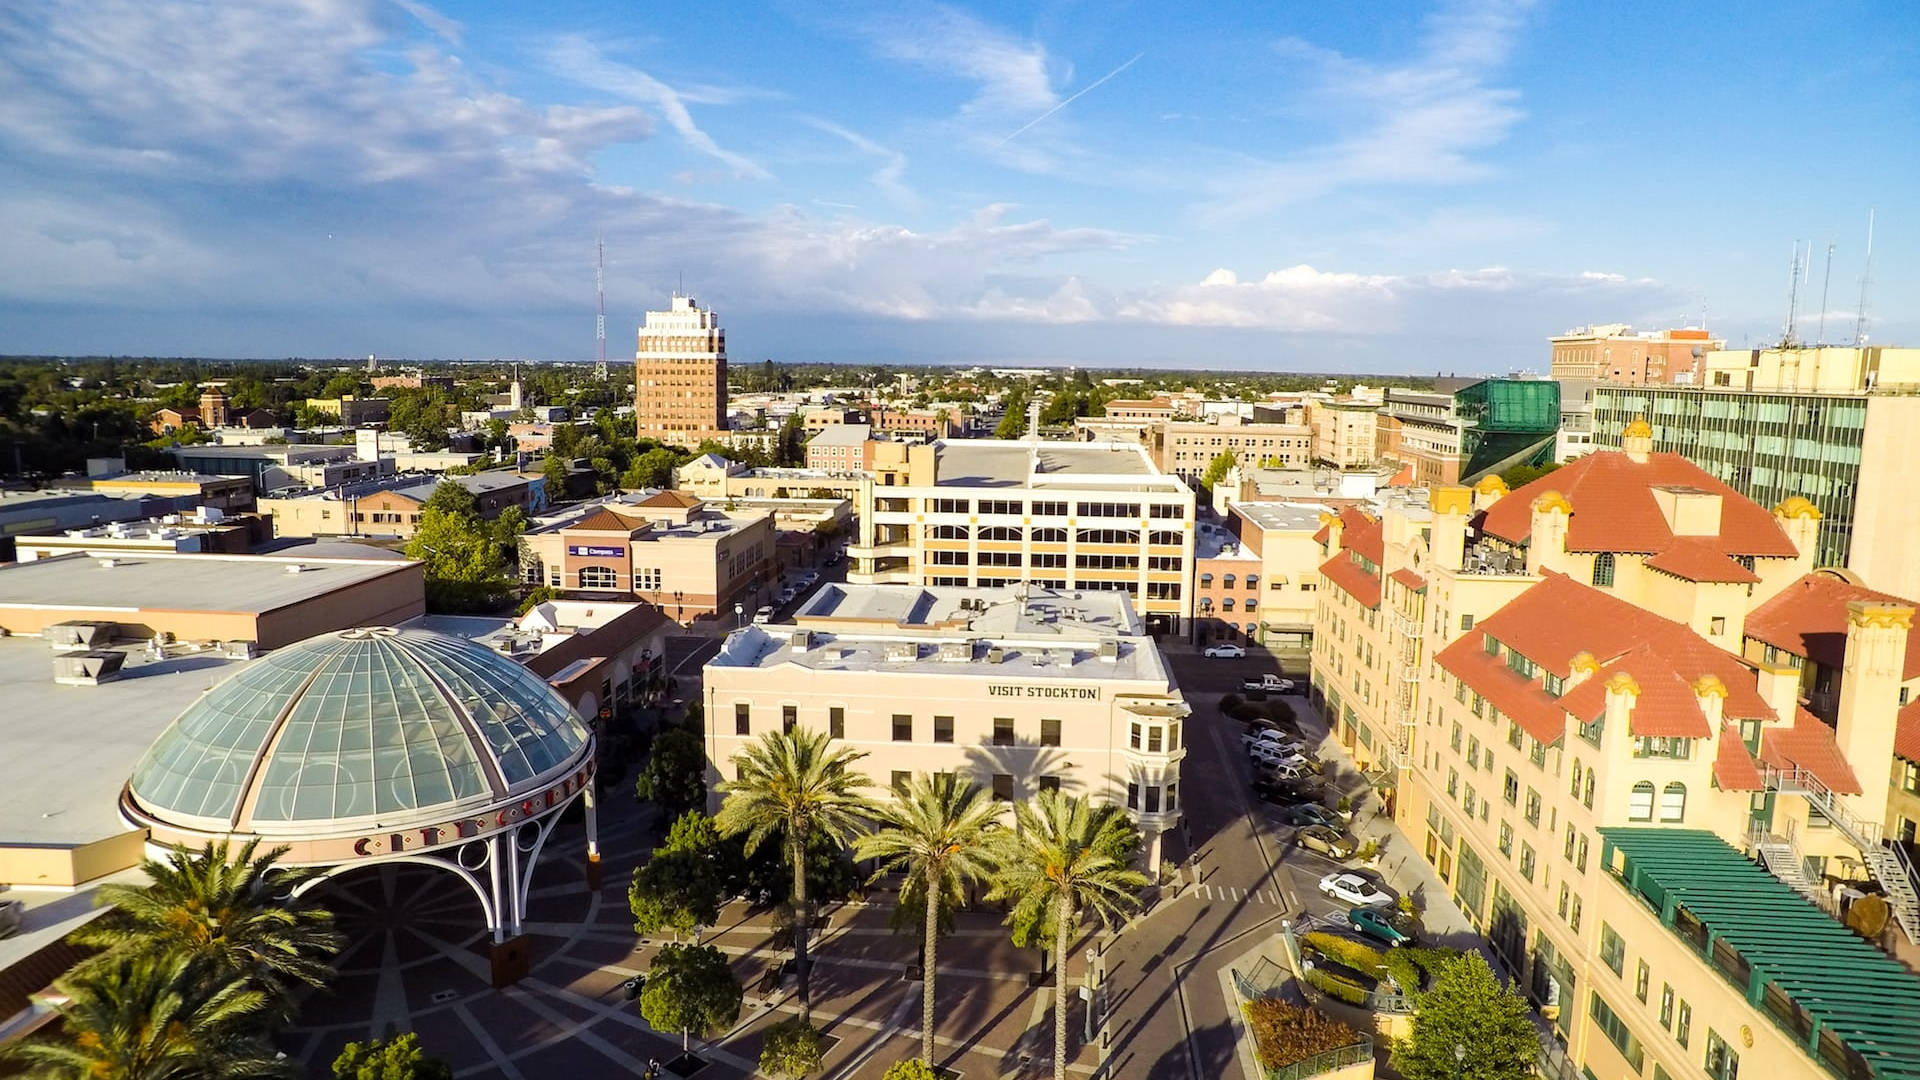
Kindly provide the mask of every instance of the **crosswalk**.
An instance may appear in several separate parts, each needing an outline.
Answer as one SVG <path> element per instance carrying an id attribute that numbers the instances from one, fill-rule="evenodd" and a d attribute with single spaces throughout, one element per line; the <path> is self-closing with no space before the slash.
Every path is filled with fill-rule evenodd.
<path id="1" fill-rule="evenodd" d="M 1203 883 L 1190 893 L 1205 901 L 1244 901 L 1273 904 L 1277 906 L 1286 906 L 1286 902 L 1278 889 L 1270 887 L 1266 888 L 1246 889 L 1231 886 Z"/>

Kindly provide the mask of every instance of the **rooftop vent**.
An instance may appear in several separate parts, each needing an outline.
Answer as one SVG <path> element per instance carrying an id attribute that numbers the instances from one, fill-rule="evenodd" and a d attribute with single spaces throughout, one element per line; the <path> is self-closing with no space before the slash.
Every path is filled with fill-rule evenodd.
<path id="1" fill-rule="evenodd" d="M 1119 650 L 1118 641 L 1101 641 L 1096 648 L 1096 656 L 1100 661 L 1110 664 L 1117 662 Z"/>
<path id="2" fill-rule="evenodd" d="M 792 651 L 796 653 L 804 653 L 812 647 L 812 631 L 804 629 L 796 629 L 790 635 L 789 644 Z"/>
<path id="3" fill-rule="evenodd" d="M 53 676 L 55 683 L 63 685 L 94 685 L 119 679 L 125 658 L 123 653 L 106 650 L 92 650 L 83 652 L 57 654 L 53 658 Z"/>
<path id="4" fill-rule="evenodd" d="M 1005 658 L 1005 648 L 995 645 L 987 648 L 986 658 L 988 663 L 995 664 L 1003 663 Z"/>
<path id="5" fill-rule="evenodd" d="M 73 620 L 50 625 L 43 629 L 42 636 L 56 651 L 88 651 L 110 644 L 119 629 L 114 622 L 91 620 Z"/>
<path id="6" fill-rule="evenodd" d="M 915 642 L 888 642 L 885 647 L 885 659 L 889 661 L 910 661 L 917 660 L 919 655 L 919 645 Z"/>
<path id="7" fill-rule="evenodd" d="M 286 566 L 285 571 L 288 574 L 298 574 L 303 572 L 307 569 L 303 564 L 295 563 Z"/>
<path id="8" fill-rule="evenodd" d="M 953 662 L 969 662 L 973 659 L 974 643 L 970 640 L 942 642 L 939 646 L 939 657 L 942 661 Z"/>

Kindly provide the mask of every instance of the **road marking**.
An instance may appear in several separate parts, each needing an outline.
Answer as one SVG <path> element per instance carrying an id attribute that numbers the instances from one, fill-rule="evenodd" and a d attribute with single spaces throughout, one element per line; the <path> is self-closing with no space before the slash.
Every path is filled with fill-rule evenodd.
<path id="1" fill-rule="evenodd" d="M 1205 894 L 1206 899 L 1210 901 L 1213 899 L 1212 892 L 1212 888 L 1210 884 L 1202 884 L 1200 887 L 1200 891 Z"/>

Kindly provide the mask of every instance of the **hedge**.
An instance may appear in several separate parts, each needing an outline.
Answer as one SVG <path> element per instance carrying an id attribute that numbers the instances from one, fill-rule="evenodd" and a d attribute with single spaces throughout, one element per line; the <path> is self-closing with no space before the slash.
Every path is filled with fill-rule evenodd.
<path id="1" fill-rule="evenodd" d="M 1329 959 L 1363 974 L 1372 974 L 1381 970 L 1386 958 L 1382 951 L 1366 944 L 1325 932 L 1312 932 L 1302 936 L 1303 945 L 1320 953 Z"/>
<path id="2" fill-rule="evenodd" d="M 1403 947 L 1386 951 L 1384 962 L 1388 972 L 1406 994 L 1418 994 L 1428 988 L 1447 966 L 1463 954 L 1458 949 L 1440 947 Z"/>
<path id="3" fill-rule="evenodd" d="M 1256 1057 L 1268 1069 L 1284 1068 L 1316 1055 L 1350 1046 L 1361 1040 L 1358 1032 L 1307 1007 L 1294 1005 L 1278 998 L 1263 998 L 1244 1004 L 1243 1010 L 1256 1045 Z"/>
<path id="4" fill-rule="evenodd" d="M 1370 991 L 1351 980 L 1341 977 L 1321 968 L 1310 968 L 1305 973 L 1306 981 L 1331 998 L 1351 1004 L 1364 1007 L 1369 1003 Z"/>
<path id="5" fill-rule="evenodd" d="M 1219 703 L 1219 709 L 1223 715 L 1232 716 L 1245 702 L 1239 694 L 1229 693 L 1222 697 Z"/>
<path id="6" fill-rule="evenodd" d="M 1265 706 L 1267 717 L 1278 723 L 1290 725 L 1296 721 L 1295 711 L 1289 703 L 1278 697 L 1270 699 Z"/>

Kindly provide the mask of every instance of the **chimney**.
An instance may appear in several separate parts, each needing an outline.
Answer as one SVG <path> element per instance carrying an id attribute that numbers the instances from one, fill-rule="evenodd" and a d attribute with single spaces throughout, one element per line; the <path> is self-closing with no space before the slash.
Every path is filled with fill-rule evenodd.
<path id="1" fill-rule="evenodd" d="M 1430 548 L 1432 562 L 1443 568 L 1458 571 L 1463 567 L 1467 525 L 1472 509 L 1472 492 L 1466 487 L 1452 486 L 1434 489 L 1430 497 L 1430 506 L 1434 515 Z"/>
<path id="2" fill-rule="evenodd" d="M 1614 673 L 1605 683 L 1605 726 L 1608 731 L 1617 733 L 1624 738 L 1630 731 L 1630 717 L 1637 704 L 1641 689 L 1635 680 L 1625 671 Z"/>
<path id="3" fill-rule="evenodd" d="M 1812 502 L 1801 496 L 1793 496 L 1784 500 L 1773 508 L 1774 518 L 1793 544 L 1799 557 L 1806 564 L 1799 572 L 1803 574 L 1813 569 L 1813 560 L 1817 545 L 1823 514 Z"/>
<path id="4" fill-rule="evenodd" d="M 1645 416 L 1640 415 L 1624 429 L 1622 440 L 1622 449 L 1631 461 L 1640 464 L 1646 463 L 1652 450 L 1653 431 Z"/>
<path id="5" fill-rule="evenodd" d="M 1343 550 L 1342 539 L 1344 520 L 1340 515 L 1323 512 L 1317 517 L 1325 527 L 1328 535 L 1325 551 L 1325 558 L 1331 558 L 1339 554 Z"/>
<path id="6" fill-rule="evenodd" d="M 1544 566 L 1551 564 L 1556 568 L 1564 561 L 1567 530 L 1572 510 L 1570 503 L 1559 491 L 1549 490 L 1534 498 L 1531 505 L 1530 537 L 1527 550 L 1527 572 L 1538 576 Z"/>
<path id="7" fill-rule="evenodd" d="M 1475 484 L 1473 490 L 1473 510 L 1478 511 L 1488 509 L 1502 497 L 1509 493 L 1509 489 L 1505 482 L 1496 474 L 1489 473 Z"/>
<path id="8" fill-rule="evenodd" d="M 1794 721 L 1800 699 L 1802 673 L 1799 669 L 1784 663 L 1775 664 L 1752 660 L 1757 670 L 1757 691 L 1768 703 L 1774 714 L 1781 723 L 1789 724 Z"/>
<path id="9" fill-rule="evenodd" d="M 1724 716 L 1725 703 L 1729 695 L 1729 690 L 1718 676 L 1711 674 L 1704 674 L 1692 683 L 1691 687 L 1698 701 L 1700 709 L 1707 719 L 1710 730 L 1718 731 Z"/>
<path id="10" fill-rule="evenodd" d="M 1874 780 L 1884 775 L 1892 760 L 1899 703 L 1899 690 L 1904 670 L 1907 643 L 1915 608 L 1904 603 L 1854 600 L 1847 603 L 1847 636 L 1839 699 L 1836 737 L 1841 754 L 1865 781 L 1866 795 L 1851 797 L 1854 811 L 1869 820 L 1880 820 L 1886 812 L 1886 794 Z"/>

